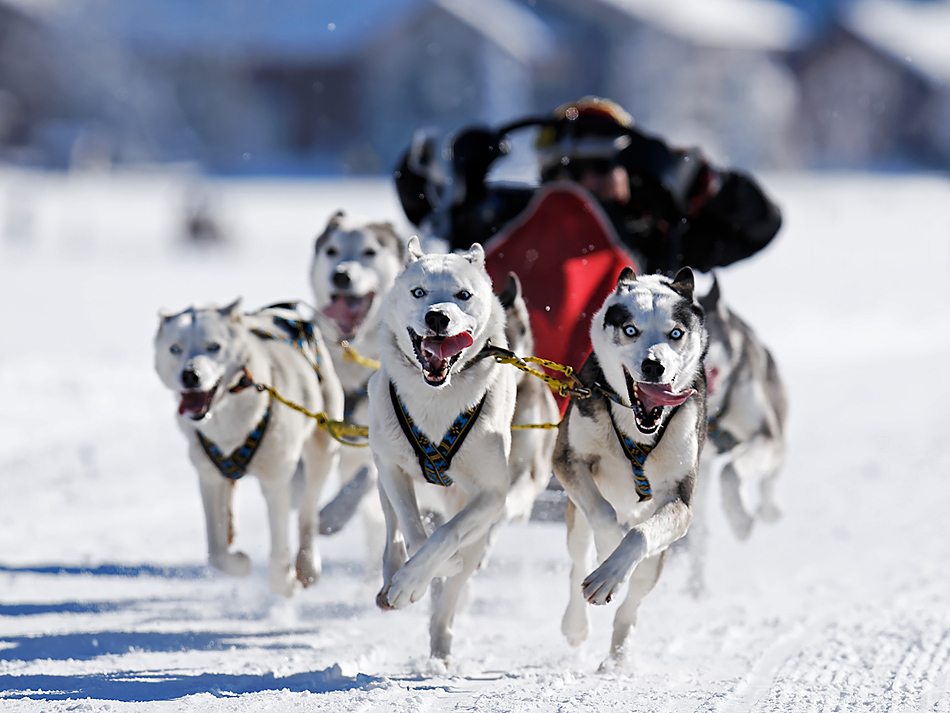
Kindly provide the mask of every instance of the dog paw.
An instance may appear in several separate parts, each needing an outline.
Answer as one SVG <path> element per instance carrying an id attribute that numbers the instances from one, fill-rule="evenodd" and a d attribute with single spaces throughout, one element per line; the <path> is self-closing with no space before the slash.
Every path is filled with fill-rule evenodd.
<path id="1" fill-rule="evenodd" d="M 727 508 L 726 511 L 727 520 L 736 538 L 741 541 L 748 539 L 752 531 L 755 519 L 743 510 L 731 510 Z"/>
<path id="2" fill-rule="evenodd" d="M 758 512 L 758 516 L 763 522 L 770 523 L 776 522 L 782 518 L 784 512 L 780 505 L 774 501 L 768 500 L 763 502 Z"/>
<path id="3" fill-rule="evenodd" d="M 209 563 L 215 569 L 230 576 L 241 577 L 245 577 L 249 575 L 251 571 L 251 561 L 248 555 L 242 552 L 225 552 L 209 554 Z"/>
<path id="4" fill-rule="evenodd" d="M 432 577 L 418 575 L 411 566 L 407 565 L 396 572 L 386 594 L 386 599 L 390 608 L 399 609 L 418 601 L 425 595 Z"/>
<path id="5" fill-rule="evenodd" d="M 315 557 L 313 552 L 308 552 L 301 550 L 297 556 L 295 568 L 296 572 L 296 578 L 304 588 L 316 584 L 320 577 L 322 569 L 319 557 Z"/>
<path id="6" fill-rule="evenodd" d="M 626 668 L 626 660 L 623 651 L 613 650 L 608 656 L 599 666 L 597 670 L 598 674 L 606 675 L 623 673 Z"/>
<path id="7" fill-rule="evenodd" d="M 269 584 L 272 592 L 281 596 L 290 597 L 295 593 L 298 583 L 295 569 L 287 565 L 279 565 L 277 566 L 272 566 L 269 575 Z"/>
<path id="8" fill-rule="evenodd" d="M 583 597 L 592 604 L 603 605 L 611 602 L 613 597 L 623 584 L 623 580 L 611 566 L 609 559 L 585 579 L 582 585 Z"/>
<path id="9" fill-rule="evenodd" d="M 580 645 L 589 637 L 591 630 L 590 620 L 587 614 L 585 605 L 580 601 L 576 605 L 572 602 L 568 607 L 562 619 L 561 630 L 570 645 L 575 647 Z"/>

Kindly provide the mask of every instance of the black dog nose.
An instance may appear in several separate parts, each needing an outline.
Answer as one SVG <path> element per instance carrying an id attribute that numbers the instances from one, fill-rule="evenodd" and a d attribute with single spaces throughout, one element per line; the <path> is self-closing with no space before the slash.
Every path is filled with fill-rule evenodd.
<path id="1" fill-rule="evenodd" d="M 641 365 L 641 371 L 645 379 L 652 381 L 657 381 L 662 375 L 664 371 L 664 367 L 662 363 L 652 359 L 645 359 Z"/>
<path id="2" fill-rule="evenodd" d="M 349 287 L 351 280 L 347 272 L 343 271 L 335 271 L 332 277 L 332 284 L 336 287 L 342 289 Z"/>
<path id="3" fill-rule="evenodd" d="M 189 368 L 183 371 L 181 375 L 181 383 L 187 388 L 194 388 L 198 386 L 200 382 L 200 379 L 197 373 L 193 369 Z"/>
<path id="4" fill-rule="evenodd" d="M 433 310 L 428 312 L 425 317 L 425 322 L 429 329 L 438 334 L 444 333 L 448 327 L 450 321 L 447 315 L 441 312 Z"/>

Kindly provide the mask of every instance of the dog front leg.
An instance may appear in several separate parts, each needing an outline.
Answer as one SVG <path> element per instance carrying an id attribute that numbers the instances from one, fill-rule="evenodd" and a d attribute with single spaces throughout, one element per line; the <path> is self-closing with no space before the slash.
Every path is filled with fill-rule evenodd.
<path id="1" fill-rule="evenodd" d="M 231 576 L 247 576 L 251 570 L 250 558 L 243 552 L 232 553 L 228 551 L 234 535 L 234 521 L 233 502 L 236 483 L 226 478 L 210 465 L 196 463 L 199 474 L 199 483 L 206 523 L 209 563 L 215 569 Z"/>
<path id="2" fill-rule="evenodd" d="M 682 499 L 678 497 L 661 507 L 647 520 L 629 531 L 614 552 L 592 573 L 583 582 L 584 597 L 592 604 L 607 604 L 642 561 L 657 556 L 686 533 L 691 519 L 691 510 Z"/>
<path id="3" fill-rule="evenodd" d="M 601 562 L 612 553 L 623 539 L 623 533 L 615 509 L 602 495 L 592 477 L 592 465 L 562 454 L 554 460 L 554 473 L 562 485 L 569 498 L 583 514 L 592 529 L 598 561 Z"/>
<path id="4" fill-rule="evenodd" d="M 386 539 L 384 544 L 382 565 L 383 585 L 376 599 L 378 607 L 385 609 L 391 609 L 385 596 L 391 584 L 393 575 L 404 565 L 408 558 L 402 533 L 399 528 L 397 516 L 380 481 L 377 481 L 377 488 L 384 519 L 386 531 Z"/>
<path id="5" fill-rule="evenodd" d="M 290 471 L 273 480 L 261 480 L 261 488 L 268 510 L 271 547 L 269 566 L 269 582 L 271 590 L 277 594 L 288 597 L 292 595 L 296 587 L 296 573 L 290 562 L 288 535 L 288 516 L 290 505 L 290 482 L 295 465 L 290 464 Z"/>

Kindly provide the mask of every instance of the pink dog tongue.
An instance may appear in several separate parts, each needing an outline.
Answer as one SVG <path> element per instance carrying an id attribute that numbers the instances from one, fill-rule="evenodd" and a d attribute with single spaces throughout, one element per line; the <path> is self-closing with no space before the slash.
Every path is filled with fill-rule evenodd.
<path id="1" fill-rule="evenodd" d="M 335 322 L 344 333 L 348 335 L 353 333 L 359 325 L 363 317 L 365 310 L 364 298 L 345 296 L 336 296 L 329 305 L 322 310 L 323 314 Z"/>
<path id="2" fill-rule="evenodd" d="M 182 393 L 182 397 L 179 408 L 179 414 L 183 415 L 187 412 L 201 412 L 207 405 L 210 399 L 210 392 L 188 392 Z"/>
<path id="3" fill-rule="evenodd" d="M 681 404 L 687 400 L 693 394 L 697 393 L 694 389 L 690 388 L 678 393 L 672 392 L 668 384 L 664 385 L 639 382 L 636 385 L 638 398 L 644 406 L 647 412 L 651 411 L 658 406 L 676 406 Z"/>
<path id="4" fill-rule="evenodd" d="M 474 343 L 472 336 L 468 332 L 463 332 L 456 335 L 443 338 L 431 337 L 427 337 L 423 339 L 422 345 L 425 350 L 437 356 L 442 360 L 446 360 L 457 354 Z"/>

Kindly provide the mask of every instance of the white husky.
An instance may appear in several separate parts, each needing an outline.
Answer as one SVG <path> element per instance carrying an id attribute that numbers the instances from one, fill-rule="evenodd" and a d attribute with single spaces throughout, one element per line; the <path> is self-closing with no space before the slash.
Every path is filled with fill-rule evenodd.
<path id="1" fill-rule="evenodd" d="M 404 263 L 405 245 L 391 224 L 347 216 L 341 210 L 330 218 L 324 230 L 316 240 L 310 270 L 310 278 L 319 322 L 328 338 L 329 353 L 343 388 L 345 397 L 344 420 L 358 424 L 368 424 L 367 382 L 375 369 L 370 363 L 379 359 L 378 334 L 384 300 Z M 321 534 L 332 534 L 342 528 L 357 509 L 361 512 L 366 534 L 369 572 L 378 568 L 383 548 L 383 520 L 376 491 L 376 469 L 369 449 L 345 448 L 341 450 L 340 469 L 342 489 L 321 513 Z M 356 355 L 364 358 L 360 360 L 345 357 L 344 344 Z"/>
<path id="2" fill-rule="evenodd" d="M 233 502 L 235 482 L 247 472 L 258 476 L 269 513 L 271 544 L 269 580 L 272 591 L 289 597 L 300 580 L 304 587 L 317 581 L 322 566 L 315 544 L 318 498 L 329 471 L 337 464 L 338 444 L 316 426 L 316 422 L 272 399 L 269 394 L 253 388 L 251 382 L 272 386 L 280 395 L 314 412 L 325 412 L 334 421 L 342 417 L 343 397 L 339 382 L 328 359 L 321 336 L 291 310 L 269 309 L 250 315 L 241 314 L 239 300 L 225 307 L 189 308 L 177 313 L 161 313 L 155 344 L 155 367 L 163 383 L 173 392 L 178 403 L 178 424 L 187 438 L 190 458 L 198 472 L 207 528 L 210 565 L 230 575 L 245 576 L 251 571 L 247 554 L 228 551 L 234 537 Z M 291 506 L 291 478 L 302 455 L 305 468 L 305 489 L 299 507 L 299 547 L 295 563 L 291 561 L 288 542 L 288 512 Z"/>
<path id="3" fill-rule="evenodd" d="M 686 267 L 673 280 L 656 275 L 637 278 L 628 267 L 620 276 L 615 290 L 594 317 L 591 329 L 593 351 L 578 378 L 594 392 L 587 400 L 572 398 L 558 433 L 554 463 L 555 473 L 567 493 L 568 548 L 572 561 L 569 601 L 561 627 L 570 643 L 576 646 L 590 635 L 588 602 L 601 605 L 611 601 L 629 579 L 628 595 L 616 611 L 610 654 L 601 669 L 624 664 L 626 639 L 637 622 L 639 605 L 658 580 L 670 545 L 686 533 L 691 517 L 691 502 L 706 429 L 706 388 L 703 361 L 707 342 L 702 310 L 693 297 L 693 273 Z M 595 544 L 599 566 L 591 573 L 590 544 Z"/>
<path id="4" fill-rule="evenodd" d="M 463 254 L 422 254 L 417 237 L 410 239 L 407 263 L 389 295 L 380 332 L 381 366 L 369 381 L 370 415 L 370 442 L 378 469 L 387 530 L 383 569 L 384 581 L 376 602 L 383 608 L 401 608 L 421 598 L 435 578 L 448 578 L 434 585 L 434 599 L 430 630 L 430 652 L 435 659 L 450 660 L 453 622 L 459 597 L 468 579 L 481 560 L 490 526 L 502 515 L 509 486 L 510 427 L 515 403 L 515 368 L 477 357 L 486 344 L 506 346 L 504 313 L 484 266 L 484 252 L 478 243 Z M 421 515 L 426 503 L 438 503 L 449 520 L 429 534 Z"/>

